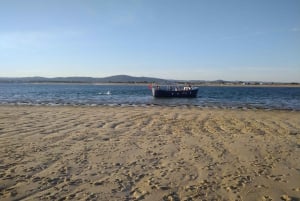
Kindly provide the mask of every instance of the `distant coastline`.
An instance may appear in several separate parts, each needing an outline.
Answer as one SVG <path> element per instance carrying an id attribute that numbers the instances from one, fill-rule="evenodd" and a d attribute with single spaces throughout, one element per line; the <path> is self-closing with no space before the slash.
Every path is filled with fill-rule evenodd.
<path id="1" fill-rule="evenodd" d="M 202 86 L 220 86 L 231 87 L 238 86 L 253 87 L 251 86 L 258 87 L 300 87 L 300 83 L 294 82 L 272 82 L 250 81 L 231 81 L 217 80 L 213 81 L 197 80 L 178 80 L 164 79 L 149 77 L 137 77 L 126 75 L 117 75 L 115 76 L 111 76 L 102 78 L 86 77 L 58 77 L 54 78 L 38 77 L 21 77 L 17 78 L 11 77 L 0 77 L 0 83 L 20 83 L 43 84 L 84 84 L 107 85 L 148 85 L 152 83 L 167 84 L 184 84 L 188 83 L 193 85 Z"/>

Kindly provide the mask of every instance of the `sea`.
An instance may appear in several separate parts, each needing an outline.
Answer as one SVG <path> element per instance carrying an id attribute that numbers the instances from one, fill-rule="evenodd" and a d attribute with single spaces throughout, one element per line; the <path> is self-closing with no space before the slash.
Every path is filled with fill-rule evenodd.
<path id="1" fill-rule="evenodd" d="M 106 85 L 84 84 L 41 84 L 7 83 L 0 83 L 0 105 L 37 105 L 60 106 L 66 105 L 81 106 L 97 106 L 101 105 L 116 106 L 168 106 L 172 107 L 177 106 L 194 106 L 204 108 L 218 108 L 241 109 L 255 109 L 278 110 L 285 110 L 300 111 L 300 87 L 273 87 L 253 86 L 249 87 L 245 86 L 199 86 L 198 94 L 196 98 L 153 98 L 151 92 L 147 85 Z"/>

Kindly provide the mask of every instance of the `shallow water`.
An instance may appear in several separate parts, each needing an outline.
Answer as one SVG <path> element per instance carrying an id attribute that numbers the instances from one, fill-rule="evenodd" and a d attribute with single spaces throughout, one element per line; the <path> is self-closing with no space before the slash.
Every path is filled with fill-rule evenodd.
<path id="1" fill-rule="evenodd" d="M 296 87 L 221 87 L 203 86 L 199 87 L 198 96 L 192 99 L 182 98 L 163 99 L 153 98 L 150 91 L 147 86 L 123 85 L 91 85 L 69 84 L 2 84 L 0 86 L 0 104 L 27 105 L 115 105 L 160 105 L 177 106 L 181 105 L 190 106 L 228 108 L 263 109 L 300 110 L 300 88 Z"/>

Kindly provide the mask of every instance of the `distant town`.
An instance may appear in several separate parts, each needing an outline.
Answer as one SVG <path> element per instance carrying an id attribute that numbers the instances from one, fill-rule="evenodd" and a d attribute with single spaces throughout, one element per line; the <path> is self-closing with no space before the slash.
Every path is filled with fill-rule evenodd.
<path id="1" fill-rule="evenodd" d="M 137 77 L 126 75 L 116 75 L 102 78 L 84 77 L 57 77 L 53 78 L 39 77 L 22 77 L 18 78 L 8 77 L 0 77 L 0 83 L 53 83 L 84 84 L 149 84 L 153 83 L 164 84 L 189 84 L 201 86 L 216 86 L 214 85 L 221 86 L 296 86 L 300 87 L 300 83 L 294 82 L 273 82 L 251 81 L 234 81 L 216 80 L 212 81 L 198 80 L 178 80 L 164 79 L 149 77 Z"/>

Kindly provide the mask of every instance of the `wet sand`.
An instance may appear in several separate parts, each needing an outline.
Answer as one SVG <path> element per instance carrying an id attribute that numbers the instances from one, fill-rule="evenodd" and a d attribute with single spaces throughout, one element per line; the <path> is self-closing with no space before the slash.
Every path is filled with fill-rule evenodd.
<path id="1" fill-rule="evenodd" d="M 206 109 L 194 107 L 108 107 L 104 106 L 94 107 L 73 107 L 61 106 L 57 107 L 31 106 L 0 106 L 0 200 L 150 200 L 300 200 L 300 112 L 284 111 Z"/>

